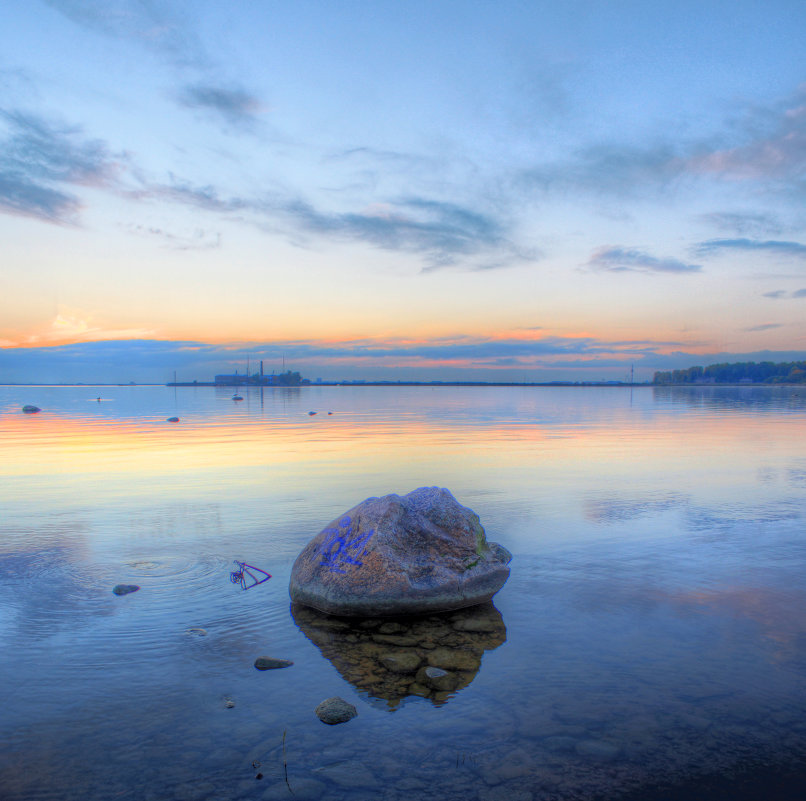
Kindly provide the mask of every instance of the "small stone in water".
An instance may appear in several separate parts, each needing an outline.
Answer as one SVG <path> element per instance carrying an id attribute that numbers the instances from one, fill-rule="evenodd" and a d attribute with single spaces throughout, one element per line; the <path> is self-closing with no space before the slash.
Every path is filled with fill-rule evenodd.
<path id="1" fill-rule="evenodd" d="M 255 669 L 262 670 L 276 669 L 288 667 L 294 665 L 293 661 L 274 658 L 266 656 L 261 656 L 256 659 L 254 663 Z"/>
<path id="2" fill-rule="evenodd" d="M 192 627 L 187 629 L 186 628 L 186 633 L 190 635 L 200 636 L 207 636 L 207 630 L 201 627 Z"/>
<path id="3" fill-rule="evenodd" d="M 437 667 L 430 666 L 425 669 L 425 673 L 428 678 L 435 679 L 443 677 L 448 675 L 448 672 L 442 669 Z"/>
<path id="4" fill-rule="evenodd" d="M 167 418 L 167 422 L 179 422 L 180 420 L 180 418 L 175 416 L 173 417 Z"/>
<path id="5" fill-rule="evenodd" d="M 124 595 L 138 591 L 141 588 L 137 585 L 119 584 L 114 587 L 112 591 L 116 595 L 120 596 Z"/>
<path id="6" fill-rule="evenodd" d="M 357 711 L 355 707 L 336 695 L 323 701 L 315 708 L 315 713 L 320 720 L 326 724 L 333 725 L 348 721 L 357 715 Z"/>

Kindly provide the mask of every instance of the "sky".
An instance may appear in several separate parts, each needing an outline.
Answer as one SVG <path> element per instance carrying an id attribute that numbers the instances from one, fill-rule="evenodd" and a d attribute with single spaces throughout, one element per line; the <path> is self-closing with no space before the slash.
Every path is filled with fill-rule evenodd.
<path id="1" fill-rule="evenodd" d="M 650 379 L 654 371 L 716 362 L 806 359 L 806 5 L 803 0 L 723 1 L 488 0 L 295 0 L 5 0 L 0 18 L 0 382 L 155 382 L 204 380 L 263 361 L 266 373 L 289 367 L 312 379 L 552 381 Z"/>

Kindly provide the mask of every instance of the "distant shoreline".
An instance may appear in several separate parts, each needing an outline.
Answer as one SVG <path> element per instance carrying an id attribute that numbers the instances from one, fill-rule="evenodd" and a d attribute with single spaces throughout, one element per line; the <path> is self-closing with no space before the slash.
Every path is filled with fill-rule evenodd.
<path id="1" fill-rule="evenodd" d="M 510 387 L 611 388 L 669 388 L 708 389 L 718 387 L 744 388 L 803 387 L 804 383 L 786 383 L 782 382 L 770 383 L 703 383 L 657 384 L 650 382 L 597 382 L 593 381 L 567 382 L 499 382 L 467 381 L 434 381 L 428 382 L 406 381 L 355 381 L 342 381 L 307 383 L 289 386 L 265 384 L 261 385 L 227 384 L 208 382 L 133 383 L 64 383 L 42 382 L 0 382 L 0 387 L 25 387 L 29 386 L 74 388 L 111 387 L 127 388 L 134 387 L 215 388 L 231 389 L 235 388 L 256 389 L 296 389 L 320 387 Z"/>
<path id="2" fill-rule="evenodd" d="M 408 381 L 342 381 L 307 383 L 289 386 L 266 384 L 226 384 L 210 382 L 169 382 L 165 386 L 174 387 L 214 387 L 258 389 L 276 389 L 305 388 L 329 386 L 350 387 L 375 386 L 388 387 L 415 386 L 431 387 L 446 386 L 454 387 L 458 386 L 483 387 L 582 387 L 644 387 L 653 386 L 649 383 L 593 382 L 492 382 L 470 381 L 432 381 L 428 382 Z"/>

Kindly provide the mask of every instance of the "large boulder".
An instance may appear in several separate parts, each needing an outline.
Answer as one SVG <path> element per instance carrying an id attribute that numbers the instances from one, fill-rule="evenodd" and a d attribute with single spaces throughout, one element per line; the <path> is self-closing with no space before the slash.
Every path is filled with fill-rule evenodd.
<path id="1" fill-rule="evenodd" d="M 308 543 L 295 561 L 290 578 L 289 592 L 292 600 L 330 614 L 349 616 L 389 616 L 427 613 L 457 609 L 489 601 L 508 579 L 511 554 L 500 545 L 488 542 L 478 516 L 471 510 L 459 504 L 447 489 L 423 487 L 402 496 L 392 494 L 379 498 L 369 498 L 338 517 Z"/>

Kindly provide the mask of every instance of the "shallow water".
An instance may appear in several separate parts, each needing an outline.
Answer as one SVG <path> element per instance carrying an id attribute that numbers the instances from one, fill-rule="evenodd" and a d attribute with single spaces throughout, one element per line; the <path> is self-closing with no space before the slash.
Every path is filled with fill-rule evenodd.
<path id="1" fill-rule="evenodd" d="M 5 690 L 0 726 L 0 797 L 4 799 L 176 799 L 369 798 L 544 799 L 643 798 L 690 797 L 692 783 L 706 799 L 772 769 L 789 771 L 794 794 L 806 750 L 806 446 L 806 388 L 607 388 L 311 387 L 294 390 L 251 390 L 237 403 L 228 390 L 154 387 L 0 387 L 0 684 Z M 493 626 L 483 637 L 462 639 L 463 618 L 449 615 L 418 624 L 416 653 L 427 660 L 419 640 L 439 638 L 470 660 L 456 688 L 411 694 L 416 676 L 388 675 L 346 621 L 312 620 L 289 607 L 287 584 L 291 563 L 304 544 L 333 518 L 366 497 L 425 485 L 444 486 L 479 514 L 489 537 L 514 553 L 511 578 L 494 599 Z M 312 713 L 318 702 L 336 694 L 356 705 L 359 716 L 343 726 L 326 727 Z M 273 579 L 246 592 L 229 580 L 236 559 L 270 571 Z M 252 663 L 261 654 L 295 661 L 287 670 L 256 671 Z M 141 591 L 118 598 L 112 586 L 138 584 Z M 20 412 L 26 402 L 43 408 L 36 416 Z"/>

